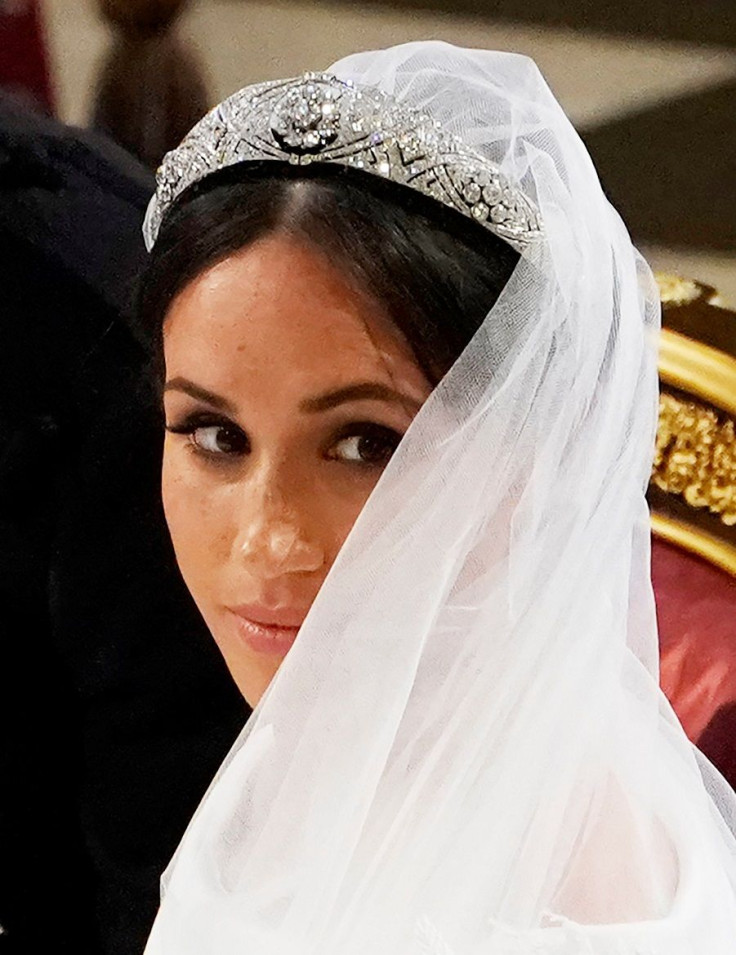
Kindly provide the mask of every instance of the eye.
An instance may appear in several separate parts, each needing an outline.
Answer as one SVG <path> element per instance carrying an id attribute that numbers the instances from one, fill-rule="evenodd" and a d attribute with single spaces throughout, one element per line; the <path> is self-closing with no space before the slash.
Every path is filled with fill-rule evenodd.
<path id="1" fill-rule="evenodd" d="M 364 466 L 385 467 L 392 456 L 401 440 L 402 435 L 393 429 L 372 423 L 353 424 L 343 431 L 343 435 L 333 445 L 328 455 L 331 459 Z"/>
<path id="2" fill-rule="evenodd" d="M 167 429 L 170 433 L 187 435 L 190 442 L 199 453 L 210 456 L 239 456 L 248 452 L 250 448 L 247 436 L 240 428 L 226 419 L 216 418 L 211 415 L 194 414 L 179 424 L 167 425 Z"/>
<path id="3" fill-rule="evenodd" d="M 247 440 L 239 429 L 218 425 L 212 425 L 195 428 L 190 435 L 191 442 L 199 449 L 210 454 L 216 454 L 235 455 L 244 453 L 247 449 Z"/>

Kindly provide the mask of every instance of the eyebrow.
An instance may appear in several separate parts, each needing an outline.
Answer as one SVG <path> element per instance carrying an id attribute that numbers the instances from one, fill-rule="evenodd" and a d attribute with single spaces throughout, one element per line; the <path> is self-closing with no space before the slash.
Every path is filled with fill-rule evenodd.
<path id="1" fill-rule="evenodd" d="M 357 383 L 302 401 L 299 406 L 300 411 L 308 413 L 316 413 L 329 410 L 345 403 L 357 401 L 384 401 L 412 408 L 417 412 L 421 406 L 421 402 L 382 383 L 366 381 Z M 185 377 L 175 377 L 165 383 L 164 392 L 179 391 L 233 416 L 237 413 L 235 406 L 227 399 L 198 385 Z"/>
<path id="2" fill-rule="evenodd" d="M 412 408 L 418 411 L 421 406 L 421 402 L 386 385 L 378 382 L 359 382 L 324 394 L 316 397 L 303 400 L 299 406 L 301 411 L 311 413 L 319 412 L 328 410 L 348 402 L 368 400 L 389 402 Z"/>
<path id="3" fill-rule="evenodd" d="M 200 386 L 190 380 L 183 377 L 175 377 L 166 382 L 164 386 L 164 392 L 175 391 L 181 392 L 208 404 L 233 416 L 236 414 L 236 410 L 235 405 L 223 397 Z"/>

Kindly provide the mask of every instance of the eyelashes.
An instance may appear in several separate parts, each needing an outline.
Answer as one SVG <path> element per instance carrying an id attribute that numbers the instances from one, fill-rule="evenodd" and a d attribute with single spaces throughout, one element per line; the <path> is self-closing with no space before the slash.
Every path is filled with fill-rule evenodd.
<path id="1" fill-rule="evenodd" d="M 372 422 L 354 422 L 341 429 L 336 436 L 327 454 L 329 459 L 353 463 L 364 467 L 385 468 L 401 440 L 402 435 L 394 429 Z"/>
<path id="2" fill-rule="evenodd" d="M 196 412 L 185 417 L 180 423 L 166 426 L 166 430 L 170 433 L 187 436 L 195 451 L 209 457 L 239 457 L 250 452 L 250 443 L 244 431 L 227 418 L 209 413 Z"/>
<path id="3" fill-rule="evenodd" d="M 392 428 L 373 421 L 355 421 L 342 426 L 323 443 L 321 453 L 325 459 L 363 469 L 383 469 L 388 463 L 403 437 L 402 433 Z M 251 451 L 250 440 L 244 430 L 224 416 L 206 412 L 194 412 L 175 423 L 165 425 L 169 433 L 186 437 L 193 451 L 204 459 L 217 464 L 236 462 Z"/>

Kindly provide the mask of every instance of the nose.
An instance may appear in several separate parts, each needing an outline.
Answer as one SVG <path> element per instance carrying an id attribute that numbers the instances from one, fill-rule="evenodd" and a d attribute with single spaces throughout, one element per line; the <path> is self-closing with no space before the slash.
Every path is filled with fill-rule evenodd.
<path id="1" fill-rule="evenodd" d="M 256 486 L 251 485 L 245 490 L 243 504 L 238 517 L 238 529 L 235 541 L 236 556 L 260 576 L 270 579 L 290 574 L 316 572 L 325 565 L 325 549 L 319 540 L 308 531 L 308 515 L 303 513 L 305 508 L 290 500 L 291 495 L 275 481 L 273 476 L 263 476 Z"/>

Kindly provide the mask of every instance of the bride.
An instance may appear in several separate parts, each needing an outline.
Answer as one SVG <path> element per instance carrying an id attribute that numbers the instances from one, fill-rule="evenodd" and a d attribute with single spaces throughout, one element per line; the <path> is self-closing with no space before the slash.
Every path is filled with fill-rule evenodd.
<path id="1" fill-rule="evenodd" d="M 167 421 L 162 490 L 180 570 L 253 714 L 207 794 L 164 877 L 162 903 L 147 949 L 148 955 L 507 955 L 732 955 L 736 941 L 734 795 L 687 739 L 658 687 L 656 626 L 649 576 L 649 525 L 644 496 L 653 452 L 657 405 L 657 293 L 648 270 L 603 194 L 588 154 L 533 64 L 523 57 L 422 43 L 348 57 L 322 73 L 245 88 L 205 117 L 163 164 L 145 227 L 151 258 L 142 293 L 142 313 L 158 353 Z"/>

